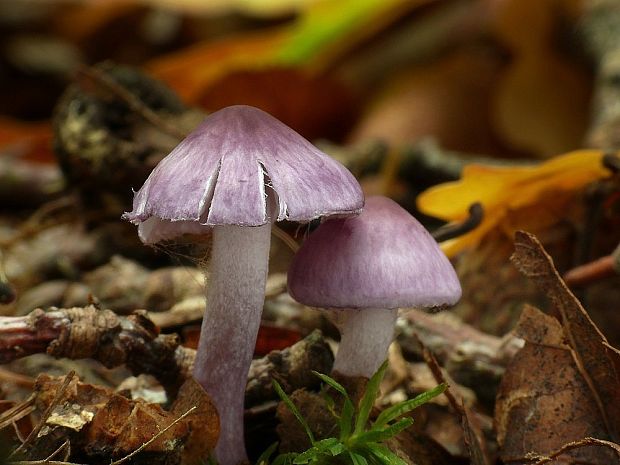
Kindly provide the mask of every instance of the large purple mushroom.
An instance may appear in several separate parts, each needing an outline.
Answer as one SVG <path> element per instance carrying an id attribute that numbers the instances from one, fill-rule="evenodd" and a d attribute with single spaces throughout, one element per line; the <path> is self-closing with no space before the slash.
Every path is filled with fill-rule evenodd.
<path id="1" fill-rule="evenodd" d="M 333 309 L 332 314 L 341 333 L 341 340 L 334 364 L 334 370 L 343 375 L 371 377 L 385 359 L 393 334 L 398 308 L 431 308 L 456 304 L 461 295 L 461 287 L 453 267 L 432 237 L 417 220 L 392 200 L 384 197 L 369 197 L 366 203 L 363 213 L 357 217 L 327 220 L 316 229 L 303 244 L 295 256 L 288 273 L 289 292 L 295 300 L 309 306 Z"/>
<path id="2" fill-rule="evenodd" d="M 247 460 L 244 442 L 243 423 L 244 392 L 262 312 L 270 246 L 271 222 L 283 220 L 306 222 L 322 216 L 358 214 L 364 203 L 361 188 L 351 173 L 287 126 L 265 112 L 249 106 L 232 106 L 213 113 L 157 166 L 134 198 L 133 211 L 123 216 L 137 225 L 142 242 L 150 244 L 185 234 L 203 234 L 212 228 L 213 240 L 207 289 L 207 308 L 203 322 L 193 374 L 213 399 L 220 415 L 221 432 L 214 454 L 220 465 L 234 465 Z"/>

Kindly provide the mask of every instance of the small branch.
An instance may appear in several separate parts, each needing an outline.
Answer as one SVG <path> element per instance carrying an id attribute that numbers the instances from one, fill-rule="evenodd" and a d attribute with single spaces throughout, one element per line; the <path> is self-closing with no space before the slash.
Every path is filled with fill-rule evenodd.
<path id="1" fill-rule="evenodd" d="M 450 380 L 443 373 L 435 357 L 426 347 L 422 346 L 424 359 L 435 379 L 439 384 L 444 383 L 449 386 L 444 392 L 450 403 L 453 408 L 460 417 L 464 440 L 470 456 L 471 465 L 490 465 L 490 460 L 485 445 L 482 432 L 470 409 L 464 405 L 463 398 L 452 392 Z"/>
<path id="2" fill-rule="evenodd" d="M 589 437 L 580 440 L 569 442 L 557 450 L 545 456 L 533 453 L 527 454 L 529 455 L 517 461 L 521 462 L 525 460 L 532 462 L 531 465 L 543 465 L 554 460 L 566 452 L 584 447 L 595 446 L 601 446 L 610 448 L 614 450 L 620 459 L 620 445 L 617 444 L 610 441 Z"/>
<path id="3" fill-rule="evenodd" d="M 6 411 L 0 414 L 0 430 L 1 430 L 10 425 L 25 417 L 34 411 L 35 409 L 34 405 L 36 397 L 36 393 L 32 393 L 26 400 Z"/>
<path id="4" fill-rule="evenodd" d="M 45 352 L 57 358 L 66 357 L 72 359 L 91 358 L 99 361 L 109 368 L 125 364 L 135 374 L 147 373 L 155 376 L 169 393 L 174 395 L 178 389 L 191 372 L 195 352 L 180 346 L 178 336 L 159 334 L 159 330 L 145 315 L 145 311 L 138 311 L 127 317 L 121 317 L 109 310 L 98 310 L 93 305 L 82 308 L 58 309 L 48 312 L 38 309 L 23 317 L 0 317 L 0 363 L 5 363 L 31 354 Z"/>
<path id="5" fill-rule="evenodd" d="M 175 397 L 178 390 L 192 372 L 196 351 L 180 345 L 177 334 L 159 334 L 158 329 L 141 310 L 127 317 L 122 317 L 109 310 L 99 310 L 92 306 L 42 312 L 38 309 L 23 317 L 0 317 L 0 363 L 5 363 L 31 354 L 45 352 L 57 358 L 64 357 L 73 359 L 91 358 L 99 361 L 109 368 L 125 364 L 135 375 L 145 373 L 154 376 L 166 390 L 170 398 Z M 271 378 L 276 378 L 282 385 L 296 389 L 316 386 L 318 379 L 311 375 L 312 370 L 329 373 L 333 360 L 333 356 L 320 331 L 315 331 L 289 348 L 279 351 L 274 351 L 262 358 L 253 360 L 247 385 L 246 396 L 251 403 L 259 403 L 264 400 L 275 398 L 271 383 Z"/>
<path id="6" fill-rule="evenodd" d="M 110 465 L 119 465 L 125 462 L 137 454 L 164 434 L 171 428 L 181 421 L 185 418 L 195 410 L 197 409 L 197 406 L 193 406 L 183 414 L 176 419 L 169 425 L 165 428 L 159 432 L 150 439 L 144 443 L 134 451 L 122 458 L 111 463 Z"/>
<path id="7" fill-rule="evenodd" d="M 615 265 L 616 261 L 613 255 L 609 255 L 583 265 L 575 267 L 567 272 L 562 278 L 569 287 L 584 287 L 599 281 L 618 274 L 618 272 Z"/>
<path id="8" fill-rule="evenodd" d="M 54 409 L 61 399 L 64 392 L 75 375 L 75 371 L 72 371 L 66 375 L 63 383 L 50 404 L 42 416 L 40 420 L 27 437 L 25 441 L 16 448 L 9 456 L 9 458 L 14 457 L 18 452 L 23 451 L 28 444 L 35 438 L 36 438 Z"/>
<path id="9" fill-rule="evenodd" d="M 471 231 L 480 225 L 484 217 L 484 209 L 481 203 L 477 202 L 471 205 L 468 211 L 469 215 L 467 219 L 460 223 L 454 223 L 445 225 L 439 228 L 432 233 L 433 238 L 438 242 L 441 242 L 461 236 Z"/>
<path id="10" fill-rule="evenodd" d="M 117 82 L 104 72 L 98 69 L 83 67 L 78 72 L 78 77 L 84 79 L 90 80 L 104 88 L 126 104 L 137 114 L 157 128 L 166 133 L 179 140 L 184 139 L 187 135 L 163 119 L 135 96 L 135 95 Z"/>

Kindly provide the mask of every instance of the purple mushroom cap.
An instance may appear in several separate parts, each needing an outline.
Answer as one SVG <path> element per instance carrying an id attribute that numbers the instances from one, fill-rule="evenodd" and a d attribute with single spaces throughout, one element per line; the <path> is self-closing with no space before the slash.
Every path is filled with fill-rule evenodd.
<path id="1" fill-rule="evenodd" d="M 188 233 L 200 233 L 205 226 L 228 225 L 259 226 L 275 220 L 306 222 L 322 216 L 357 214 L 363 206 L 363 195 L 357 181 L 349 171 L 283 123 L 261 110 L 250 106 L 238 105 L 222 109 L 210 115 L 156 167 L 140 190 L 135 194 L 132 211 L 125 214 L 125 218 L 139 225 L 139 235 L 146 244 Z M 271 190 L 274 206 L 267 205 L 267 194 Z"/>
<path id="2" fill-rule="evenodd" d="M 288 273 L 289 292 L 294 299 L 309 306 L 328 308 L 402 308 L 417 307 L 430 308 L 456 304 L 461 295 L 461 287 L 453 267 L 430 234 L 417 220 L 395 202 L 385 197 L 371 197 L 366 200 L 364 211 L 357 217 L 331 219 L 326 221 L 309 236 L 295 256 Z"/>

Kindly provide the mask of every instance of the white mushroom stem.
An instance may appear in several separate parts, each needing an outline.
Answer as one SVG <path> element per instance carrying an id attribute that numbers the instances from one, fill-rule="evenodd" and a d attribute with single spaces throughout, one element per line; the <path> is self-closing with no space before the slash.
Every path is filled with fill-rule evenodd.
<path id="1" fill-rule="evenodd" d="M 369 308 L 367 309 L 355 309 L 333 310 L 332 316 L 337 315 L 334 322 L 340 331 L 341 339 L 334 363 L 333 370 L 347 376 L 361 376 L 369 378 L 374 374 L 385 360 L 387 356 L 389 346 L 393 338 L 395 324 L 399 309 L 379 309 Z"/>
<path id="2" fill-rule="evenodd" d="M 220 416 L 220 436 L 215 451 L 215 457 L 219 465 L 235 465 L 248 460 L 244 440 L 244 395 L 249 367 L 252 359 L 263 308 L 265 286 L 268 269 L 271 223 L 259 227 L 217 226 L 213 228 L 213 244 L 207 288 L 207 302 L 194 369 L 194 376 L 212 398 Z"/>

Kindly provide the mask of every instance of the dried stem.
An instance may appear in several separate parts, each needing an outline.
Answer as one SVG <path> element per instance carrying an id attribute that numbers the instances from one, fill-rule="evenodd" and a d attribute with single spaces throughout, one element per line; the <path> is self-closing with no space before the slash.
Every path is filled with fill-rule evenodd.
<path id="1" fill-rule="evenodd" d="M 440 242 L 455 238 L 465 234 L 471 231 L 480 225 L 484 217 L 484 210 L 482 204 L 478 202 L 471 204 L 468 211 L 469 215 L 463 222 L 445 225 L 439 228 L 432 233 L 433 238 L 437 241 Z"/>
<path id="2" fill-rule="evenodd" d="M 576 441 L 569 442 L 548 455 L 544 456 L 538 454 L 530 453 L 524 460 L 533 462 L 532 465 L 543 465 L 554 460 L 566 452 L 584 447 L 595 446 L 601 446 L 611 448 L 617 453 L 620 459 L 620 445 L 619 445 L 610 441 L 589 437 Z"/>
<path id="3" fill-rule="evenodd" d="M 117 82 L 104 72 L 95 68 L 82 67 L 78 73 L 79 77 L 89 79 L 104 88 L 129 106 L 135 112 L 155 127 L 179 140 L 184 139 L 187 135 L 161 118 L 156 112 L 152 110 L 135 96 L 135 95 Z"/>
<path id="4" fill-rule="evenodd" d="M 195 410 L 197 409 L 197 406 L 193 406 L 180 416 L 172 422 L 165 428 L 159 432 L 150 439 L 144 443 L 134 451 L 122 458 L 111 463 L 110 465 L 119 465 L 125 462 L 130 459 L 156 440 L 164 434 L 171 428 L 181 421 L 185 418 Z"/>
<path id="5" fill-rule="evenodd" d="M 27 437 L 25 441 L 16 448 L 9 456 L 9 458 L 14 457 L 18 453 L 24 450 L 31 441 L 36 438 L 54 409 L 61 399 L 65 391 L 75 374 L 73 370 L 68 374 L 66 375 L 63 383 L 50 404 L 42 416 L 40 420 Z"/>

